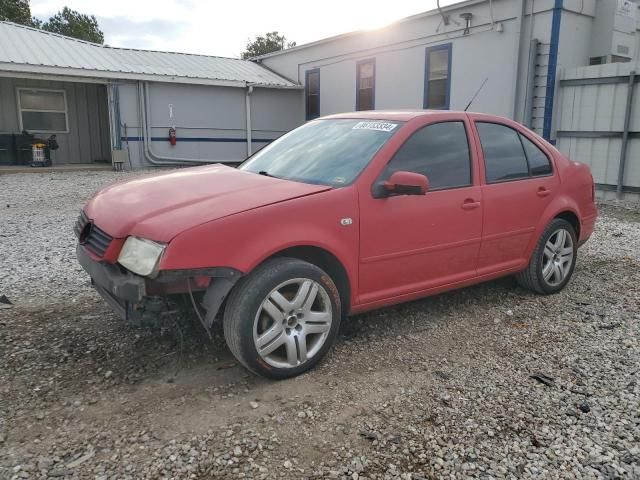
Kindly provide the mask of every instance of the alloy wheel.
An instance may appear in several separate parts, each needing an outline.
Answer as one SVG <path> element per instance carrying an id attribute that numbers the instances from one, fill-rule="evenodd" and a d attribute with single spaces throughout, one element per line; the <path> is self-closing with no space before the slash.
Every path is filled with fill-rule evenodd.
<path id="1" fill-rule="evenodd" d="M 570 233 L 562 227 L 551 234 L 546 243 L 543 254 L 542 276 L 545 282 L 551 286 L 556 286 L 562 283 L 570 273 L 573 261 L 574 253 L 573 239 Z"/>
<path id="2" fill-rule="evenodd" d="M 332 307 L 329 294 L 321 284 L 308 278 L 297 278 L 283 282 L 271 291 L 263 301 L 254 319 L 253 337 L 255 348 L 262 359 L 271 366 L 278 368 L 293 368 L 303 364 L 317 354 L 324 344 L 329 334 L 333 318 Z"/>

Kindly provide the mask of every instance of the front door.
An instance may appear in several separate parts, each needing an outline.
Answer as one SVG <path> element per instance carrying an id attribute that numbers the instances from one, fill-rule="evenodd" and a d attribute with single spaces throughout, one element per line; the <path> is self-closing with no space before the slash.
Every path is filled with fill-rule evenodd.
<path id="1" fill-rule="evenodd" d="M 429 178 L 430 187 L 426 195 L 399 195 L 376 199 L 370 190 L 364 188 L 359 192 L 360 212 L 360 250 L 359 303 L 366 304 L 420 292 L 473 277 L 475 273 L 482 232 L 482 210 L 481 187 L 474 177 L 474 152 L 468 140 L 469 125 L 465 115 L 456 120 L 430 124 L 417 129 L 397 151 L 379 177 L 378 182 L 386 180 L 394 171 L 406 171 L 424 174 Z"/>

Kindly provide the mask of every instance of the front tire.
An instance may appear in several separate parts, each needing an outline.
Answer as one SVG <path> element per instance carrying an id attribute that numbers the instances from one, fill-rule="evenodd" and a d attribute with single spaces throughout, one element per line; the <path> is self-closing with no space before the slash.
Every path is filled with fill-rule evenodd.
<path id="1" fill-rule="evenodd" d="M 223 320 L 225 338 L 232 353 L 245 367 L 257 374 L 274 379 L 283 379 L 298 375 L 312 368 L 325 356 L 333 343 L 338 331 L 341 315 L 340 295 L 332 279 L 322 270 L 316 266 L 298 259 L 282 257 L 269 260 L 258 267 L 240 282 L 234 289 L 228 299 Z"/>
<path id="2" fill-rule="evenodd" d="M 556 218 L 546 227 L 536 246 L 526 269 L 516 275 L 516 279 L 521 286 L 538 294 L 552 294 L 561 291 L 569 282 L 575 267 L 577 255 L 577 238 L 576 233 L 572 225 L 564 219 Z"/>

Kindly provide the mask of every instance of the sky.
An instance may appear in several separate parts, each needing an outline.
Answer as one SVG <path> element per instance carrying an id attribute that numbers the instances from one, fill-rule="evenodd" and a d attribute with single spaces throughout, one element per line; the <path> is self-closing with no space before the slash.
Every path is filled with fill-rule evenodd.
<path id="1" fill-rule="evenodd" d="M 95 15 L 105 36 L 105 43 L 111 46 L 238 57 L 244 49 L 248 39 L 275 30 L 286 36 L 289 41 L 295 41 L 298 45 L 334 35 L 356 30 L 377 28 L 404 17 L 436 8 L 436 0 L 324 0 L 320 2 L 247 0 L 240 1 L 220 0 L 30 0 L 32 15 L 45 20 L 66 6 L 83 13 Z M 442 6 L 458 2 L 455 0 L 441 0 Z"/>

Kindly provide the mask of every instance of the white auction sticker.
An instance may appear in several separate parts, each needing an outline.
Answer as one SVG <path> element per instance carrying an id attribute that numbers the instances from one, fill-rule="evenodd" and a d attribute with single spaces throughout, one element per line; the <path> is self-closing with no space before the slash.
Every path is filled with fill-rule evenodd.
<path id="1" fill-rule="evenodd" d="M 391 132 L 396 128 L 398 124 L 386 122 L 374 121 L 364 121 L 356 124 L 352 129 L 363 130 L 374 130 L 378 131 Z"/>

